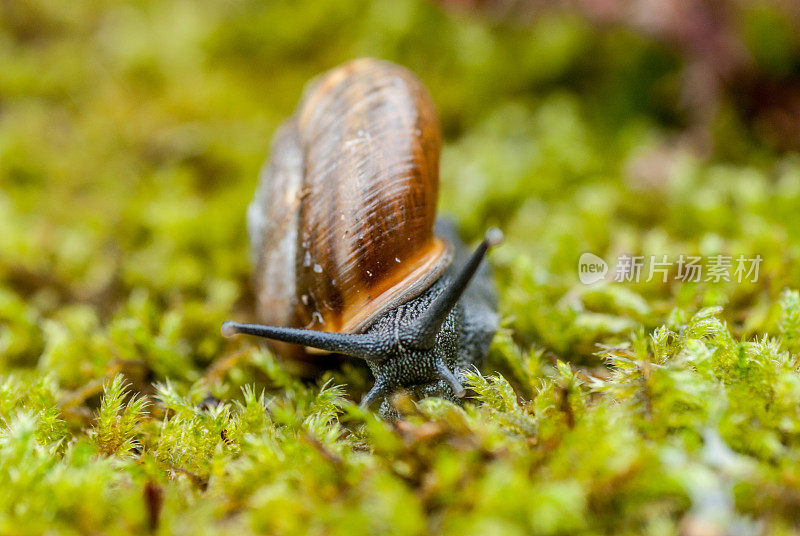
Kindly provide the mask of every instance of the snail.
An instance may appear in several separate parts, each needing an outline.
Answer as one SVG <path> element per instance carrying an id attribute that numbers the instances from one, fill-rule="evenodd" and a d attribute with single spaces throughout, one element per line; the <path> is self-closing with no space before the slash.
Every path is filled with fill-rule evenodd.
<path id="1" fill-rule="evenodd" d="M 492 228 L 470 256 L 449 220 L 435 218 L 439 183 L 440 129 L 432 100 L 421 81 L 405 68 L 383 60 L 357 59 L 334 69 L 309 82 L 294 115 L 279 128 L 273 140 L 271 161 L 263 168 L 256 193 L 247 213 L 259 321 L 265 324 L 223 323 L 222 334 L 229 337 L 239 333 L 265 337 L 279 354 L 309 359 L 320 353 L 342 354 L 365 360 L 376 380 L 361 401 L 363 408 L 384 397 L 381 414 L 392 411 L 386 397 L 401 387 L 419 396 L 438 396 L 453 400 L 464 396 L 463 373 L 471 367 L 481 367 L 498 324 L 495 293 L 488 267 L 482 261 L 488 249 L 502 241 L 502 232 Z"/>

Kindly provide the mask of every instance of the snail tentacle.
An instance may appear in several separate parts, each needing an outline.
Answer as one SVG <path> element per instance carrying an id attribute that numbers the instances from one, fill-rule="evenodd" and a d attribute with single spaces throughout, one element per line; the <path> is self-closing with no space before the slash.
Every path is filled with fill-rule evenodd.
<path id="1" fill-rule="evenodd" d="M 502 243 L 503 235 L 499 229 L 493 228 L 486 232 L 484 239 L 447 288 L 438 296 L 434 300 L 426 310 L 410 324 L 400 331 L 399 340 L 403 343 L 418 349 L 428 349 L 434 346 L 438 332 L 450 311 L 458 301 L 469 283 L 475 274 L 481 262 L 490 248 Z"/>
<path id="2" fill-rule="evenodd" d="M 394 388 L 387 382 L 377 380 L 373 386 L 363 397 L 359 405 L 361 408 L 366 409 L 376 400 L 389 394 Z"/>
<path id="3" fill-rule="evenodd" d="M 347 334 L 256 324 L 249 324 L 227 321 L 222 324 L 221 332 L 224 336 L 229 337 L 239 333 L 248 334 L 284 342 L 297 344 L 322 350 L 361 358 L 374 363 L 379 363 L 385 360 L 389 353 L 386 340 L 375 334 Z"/>
<path id="4" fill-rule="evenodd" d="M 458 398 L 463 398 L 466 391 L 461 383 L 443 361 L 436 361 L 436 370 L 442 380 L 443 380 L 450 386 L 453 391 L 453 394 Z"/>

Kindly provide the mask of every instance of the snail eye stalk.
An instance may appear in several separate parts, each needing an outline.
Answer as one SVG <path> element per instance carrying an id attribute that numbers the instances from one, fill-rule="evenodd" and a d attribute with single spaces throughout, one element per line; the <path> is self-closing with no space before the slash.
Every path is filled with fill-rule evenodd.
<path id="1" fill-rule="evenodd" d="M 489 249 L 502 243 L 504 238 L 502 232 L 496 228 L 491 228 L 486 233 L 484 239 L 448 287 L 440 294 L 434 300 L 426 310 L 409 325 L 400 331 L 399 338 L 402 343 L 417 349 L 428 349 L 433 347 L 438 333 L 448 314 L 458 301 L 476 272 L 481 262 Z"/>
<path id="2" fill-rule="evenodd" d="M 385 360 L 388 353 L 387 342 L 372 334 L 344 334 L 257 324 L 250 324 L 227 321 L 222 324 L 221 332 L 223 336 L 228 337 L 238 334 L 248 334 L 274 340 L 311 347 L 322 350 L 361 358 L 374 363 L 379 363 Z"/>

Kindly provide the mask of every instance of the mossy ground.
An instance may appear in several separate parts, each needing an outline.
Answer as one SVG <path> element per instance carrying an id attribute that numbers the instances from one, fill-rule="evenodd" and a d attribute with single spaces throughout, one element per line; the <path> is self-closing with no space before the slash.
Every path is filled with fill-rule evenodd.
<path id="1" fill-rule="evenodd" d="M 677 94 L 682 59 L 670 49 L 622 28 L 598 30 L 574 14 L 545 14 L 527 25 L 445 12 L 423 1 L 205 2 L 167 1 L 58 3 L 41 0 L 0 4 L 0 534 L 184 534 L 626 534 L 791 534 L 800 531 L 800 294 L 800 175 L 800 157 L 763 147 L 731 105 L 723 100 L 710 126 L 715 149 L 702 157 L 679 141 L 684 130 Z M 470 378 L 473 394 L 462 408 L 437 399 L 397 401 L 408 419 L 389 425 L 353 403 L 372 381 L 364 368 L 351 363 L 306 382 L 247 337 L 224 341 L 218 331 L 223 320 L 252 318 L 244 213 L 275 127 L 290 114 L 307 79 L 323 70 L 362 54 L 390 58 L 416 71 L 433 93 L 444 127 L 441 211 L 454 216 L 469 240 L 494 223 L 506 230 L 507 242 L 493 254 L 503 320 L 485 371 Z M 585 286 L 578 282 L 577 259 L 586 251 L 611 260 L 620 254 L 762 256 L 758 281 L 641 281 Z M 798 53 L 797 37 L 766 34 L 764 49 L 778 59 Z M 743 23 L 758 28 L 769 7 L 760 3 Z M 745 32 L 758 56 L 761 35 Z"/>

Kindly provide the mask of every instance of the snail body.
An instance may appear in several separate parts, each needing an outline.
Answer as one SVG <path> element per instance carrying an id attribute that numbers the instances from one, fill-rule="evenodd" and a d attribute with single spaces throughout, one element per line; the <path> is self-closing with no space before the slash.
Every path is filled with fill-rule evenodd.
<path id="1" fill-rule="evenodd" d="M 432 100 L 420 81 L 410 71 L 386 61 L 360 58 L 326 73 L 308 84 L 295 115 L 279 128 L 272 143 L 272 159 L 262 172 L 257 193 L 247 212 L 253 262 L 259 324 L 224 323 L 223 334 L 247 333 L 268 338 L 274 351 L 297 358 L 315 358 L 320 351 L 364 358 L 377 379 L 362 401 L 364 406 L 402 386 L 421 396 L 463 397 L 460 377 L 467 368 L 481 365 L 497 326 L 496 301 L 488 268 L 480 263 L 488 248 L 502 240 L 499 231 L 492 231 L 470 257 L 451 224 L 436 219 L 440 146 L 439 126 Z"/>

